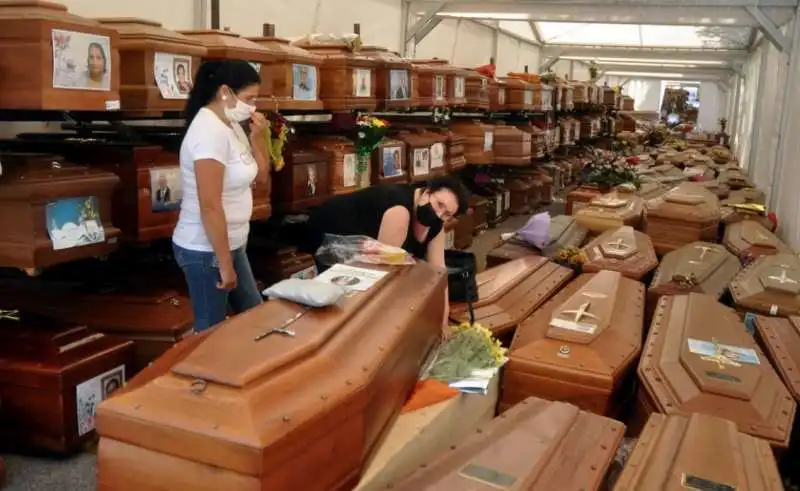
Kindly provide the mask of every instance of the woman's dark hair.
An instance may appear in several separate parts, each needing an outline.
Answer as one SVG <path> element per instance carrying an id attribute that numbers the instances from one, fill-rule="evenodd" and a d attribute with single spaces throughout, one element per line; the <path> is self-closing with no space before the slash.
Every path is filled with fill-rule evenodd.
<path id="1" fill-rule="evenodd" d="M 87 65 L 91 56 L 91 52 L 94 48 L 99 51 L 103 59 L 103 74 L 107 73 L 108 69 L 108 61 L 106 53 L 103 47 L 100 43 L 95 42 L 91 42 L 88 46 L 87 51 Z"/>
<path id="2" fill-rule="evenodd" d="M 451 176 L 442 176 L 423 182 L 412 184 L 416 188 L 423 188 L 431 193 L 444 189 L 451 191 L 455 196 L 458 202 L 458 206 L 456 214 L 458 216 L 465 214 L 468 208 L 469 200 L 469 194 L 465 187 L 459 179 Z"/>
<path id="3" fill-rule="evenodd" d="M 222 85 L 228 86 L 236 93 L 250 86 L 260 84 L 261 79 L 257 70 L 249 62 L 242 60 L 224 60 L 222 61 L 209 61 L 202 64 L 195 75 L 194 85 L 189 95 L 184 111 L 187 127 L 202 108 L 211 102 Z"/>

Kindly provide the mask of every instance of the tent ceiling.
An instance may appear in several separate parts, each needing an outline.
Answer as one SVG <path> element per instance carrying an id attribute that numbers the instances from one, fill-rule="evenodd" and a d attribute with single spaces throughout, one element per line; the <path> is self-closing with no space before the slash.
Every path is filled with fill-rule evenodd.
<path id="1" fill-rule="evenodd" d="M 751 27 L 701 27 L 687 26 L 608 24 L 591 23 L 537 22 L 543 43 L 573 45 L 591 45 L 633 47 L 715 48 L 727 48 L 742 49 L 747 47 L 751 34 Z"/>

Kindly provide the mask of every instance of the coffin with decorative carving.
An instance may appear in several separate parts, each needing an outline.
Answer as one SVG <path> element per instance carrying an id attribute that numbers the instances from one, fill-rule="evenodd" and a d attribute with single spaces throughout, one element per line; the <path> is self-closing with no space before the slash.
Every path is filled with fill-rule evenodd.
<path id="1" fill-rule="evenodd" d="M 753 259 L 766 255 L 772 255 L 782 253 L 792 254 L 791 248 L 771 232 L 755 220 L 743 220 L 738 222 L 730 224 L 725 227 L 724 237 L 722 242 L 730 252 L 743 259 Z"/>
<path id="2" fill-rule="evenodd" d="M 614 491 L 669 491 L 681 489 L 730 491 L 734 490 L 763 491 L 780 491 L 784 490 L 773 453 L 768 442 L 740 432 L 732 421 L 702 414 L 678 415 L 666 416 L 654 413 L 650 417 L 614 487 Z"/>
<path id="3" fill-rule="evenodd" d="M 603 270 L 617 271 L 629 278 L 640 280 L 658 265 L 658 259 L 648 236 L 628 226 L 624 226 L 616 229 L 606 231 L 588 243 L 582 250 L 585 260 L 583 264 L 583 271 L 588 273 L 597 272 Z"/>
<path id="4" fill-rule="evenodd" d="M 625 428 L 622 423 L 580 410 L 573 405 L 534 398 L 528 398 L 493 421 L 470 437 L 392 488 L 398 491 L 471 491 L 511 490 L 540 491 L 598 491 L 603 489 L 606 473 L 613 459 Z"/>
<path id="5" fill-rule="evenodd" d="M 637 421 L 642 424 L 650 413 L 687 416 L 693 413 L 705 414 L 730 420 L 737 424 L 740 431 L 767 440 L 775 447 L 784 448 L 788 445 L 796 408 L 795 401 L 752 337 L 746 330 L 736 311 L 720 303 L 712 296 L 695 293 L 685 295 L 663 296 L 657 306 L 638 370 L 638 376 L 641 384 L 638 392 L 636 412 Z"/>
<path id="6" fill-rule="evenodd" d="M 618 272 L 602 271 L 598 273 L 581 275 L 519 325 L 510 349 L 502 385 L 501 409 L 506 409 L 530 396 L 568 402 L 593 413 L 613 416 L 617 414 L 623 401 L 621 391 L 625 381 L 632 372 L 642 346 L 645 287 L 640 282 L 624 277 Z"/>
<path id="7" fill-rule="evenodd" d="M 477 282 L 479 299 L 474 304 L 475 321 L 488 328 L 496 335 L 502 335 L 513 331 L 521 322 L 559 290 L 572 278 L 574 271 L 551 262 L 546 258 L 538 256 L 527 256 L 478 273 Z M 468 320 L 469 316 L 466 304 L 451 304 L 450 316 L 459 320 Z"/>
<path id="8" fill-rule="evenodd" d="M 593 198 L 586 206 L 580 208 L 574 215 L 577 221 L 591 232 L 597 234 L 624 226 L 638 227 L 642 219 L 642 214 L 644 207 L 644 202 L 640 197 L 627 193 L 619 193 L 613 192 Z"/>
<path id="9" fill-rule="evenodd" d="M 754 312 L 776 316 L 800 315 L 800 258 L 793 254 L 777 254 L 770 256 L 762 256 L 742 269 L 732 280 L 730 288 L 734 303 L 737 309 L 744 312 Z"/>
<path id="10" fill-rule="evenodd" d="M 125 383 L 133 368 L 133 343 L 116 337 L 90 332 L 85 326 L 8 310 L 0 311 L 0 396 L 3 400 L 0 435 L 4 444 L 13 449 L 64 454 L 79 451 L 81 446 L 94 438 L 94 407 Z"/>
<path id="11" fill-rule="evenodd" d="M 660 197 L 649 201 L 645 205 L 646 213 L 644 223 L 644 232 L 650 235 L 657 253 L 665 254 L 692 242 L 705 240 L 716 241 L 721 214 L 718 198 L 708 190 L 694 183 L 683 183 L 669 191 Z"/>
<path id="12" fill-rule="evenodd" d="M 189 489 L 199 490 L 342 491 L 354 488 L 367 461 L 415 385 L 419 371 L 431 348 L 440 337 L 446 275 L 423 263 L 404 267 L 368 267 L 388 273 L 369 289 L 348 297 L 340 307 L 308 310 L 288 301 L 273 300 L 228 320 L 157 373 L 148 372 L 145 382 L 131 381 L 136 387 L 102 403 L 97 410 L 98 432 L 101 437 L 98 454 L 98 490 L 124 490 Z"/>

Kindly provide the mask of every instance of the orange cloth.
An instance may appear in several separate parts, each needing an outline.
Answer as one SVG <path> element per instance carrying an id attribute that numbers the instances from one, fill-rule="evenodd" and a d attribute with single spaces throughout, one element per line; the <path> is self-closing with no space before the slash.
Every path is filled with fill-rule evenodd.
<path id="1" fill-rule="evenodd" d="M 424 408 L 454 398 L 461 393 L 457 390 L 440 381 L 431 379 L 426 379 L 417 382 L 416 387 L 409 398 L 401 409 L 401 413 L 409 412 Z"/>

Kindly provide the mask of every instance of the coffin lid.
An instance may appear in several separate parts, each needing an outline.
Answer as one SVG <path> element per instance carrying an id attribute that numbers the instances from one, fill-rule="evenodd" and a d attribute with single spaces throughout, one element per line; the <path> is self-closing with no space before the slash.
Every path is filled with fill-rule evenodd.
<path id="1" fill-rule="evenodd" d="M 608 271 L 601 271 L 592 278 L 579 290 L 557 308 L 552 315 L 546 337 L 564 341 L 569 341 L 580 344 L 588 344 L 592 342 L 608 328 L 614 308 L 617 292 L 622 275 L 618 272 Z"/>
<path id="2" fill-rule="evenodd" d="M 800 260 L 796 255 L 785 253 L 761 256 L 742 270 L 731 282 L 731 293 L 736 304 L 742 307 L 773 315 L 797 315 L 800 311 Z"/>
<path id="3" fill-rule="evenodd" d="M 795 399 L 800 401 L 800 317 L 794 316 L 787 318 L 778 317 L 756 316 L 755 321 L 755 327 L 759 334 L 760 338 L 768 353 L 773 364 Z"/>
<path id="4" fill-rule="evenodd" d="M 624 195 L 613 192 L 594 197 L 591 201 L 591 205 L 592 205 L 604 208 L 615 209 L 619 209 L 627 205 L 631 200 L 631 198 Z"/>
<path id="5" fill-rule="evenodd" d="M 0 19 L 29 20 L 54 21 L 90 26 L 96 28 L 101 26 L 97 21 L 70 13 L 66 5 L 54 2 L 38 0 L 22 0 L 18 1 L 6 1 L 0 2 Z"/>
<path id="6" fill-rule="evenodd" d="M 599 488 L 624 432 L 622 423 L 580 410 L 576 407 L 562 402 L 553 402 L 535 398 L 528 398 L 493 420 L 484 428 L 478 429 L 473 435 L 444 453 L 398 484 L 388 485 L 398 491 L 457 491 L 510 490 L 549 491 L 569 489 L 595 490 Z M 571 472 L 564 474 L 563 469 L 568 466 Z"/>
<path id="7" fill-rule="evenodd" d="M 779 249 L 783 249 L 784 247 L 781 241 L 773 234 L 758 222 L 753 220 L 744 220 L 727 226 L 732 229 L 729 233 L 733 233 L 737 231 L 743 241 L 750 245 L 764 248 Z"/>
<path id="8" fill-rule="evenodd" d="M 640 252 L 638 247 L 637 240 L 634 229 L 629 226 L 624 226 L 601 234 L 599 248 L 604 257 L 622 260 L 630 258 Z"/>
<path id="9" fill-rule="evenodd" d="M 721 245 L 704 242 L 695 242 L 669 253 L 675 257 L 676 265 L 671 274 L 671 280 L 679 282 L 688 282 L 702 284 L 730 257 L 730 253 Z"/>
<path id="10" fill-rule="evenodd" d="M 693 412 L 707 414 L 735 421 L 741 431 L 770 440 L 774 445 L 783 446 L 787 444 L 795 411 L 795 402 L 744 326 L 738 314 L 709 295 L 691 293 L 687 295 L 662 296 L 655 313 L 638 374 L 658 413 L 687 415 Z M 756 363 L 748 362 L 746 358 L 735 358 L 737 350 L 748 350 Z M 704 342 L 708 351 L 692 352 L 689 347 Z"/>
<path id="11" fill-rule="evenodd" d="M 404 69 L 412 69 L 412 62 L 402 57 L 398 52 L 391 51 L 387 48 L 378 46 L 363 46 L 360 51 L 362 53 L 384 63 L 391 68 Z"/>
<path id="12" fill-rule="evenodd" d="M 200 42 L 206 47 L 208 51 L 207 58 L 222 58 L 234 56 L 243 58 L 249 61 L 266 63 L 272 61 L 273 57 L 268 49 L 233 32 L 215 29 L 207 30 L 189 30 L 177 31 L 182 35 Z"/>
<path id="13" fill-rule="evenodd" d="M 270 54 L 274 56 L 279 60 L 295 61 L 312 65 L 317 66 L 323 61 L 324 57 L 307 50 L 301 47 L 292 45 L 288 39 L 276 37 L 267 37 L 261 36 L 259 37 L 247 37 L 246 39 L 253 42 L 270 51 Z"/>
<path id="14" fill-rule="evenodd" d="M 784 489 L 772 451 L 766 441 L 741 433 L 733 422 L 704 414 L 693 414 L 686 416 L 667 416 L 654 412 L 649 419 L 615 486 L 615 491 L 671 491 L 681 489 L 690 489 L 724 491 L 748 490 L 757 491 L 780 491 Z"/>
<path id="15" fill-rule="evenodd" d="M 323 59 L 342 58 L 362 64 L 374 66 L 379 60 L 369 55 L 363 54 L 359 51 L 354 51 L 351 46 L 344 42 L 316 42 L 312 40 L 303 40 L 305 41 L 291 43 L 294 46 L 299 46 L 308 51 L 322 56 Z"/>
<path id="16" fill-rule="evenodd" d="M 112 18 L 100 18 L 96 19 L 99 23 L 118 32 L 120 37 L 120 47 L 124 49 L 129 48 L 135 49 L 139 48 L 144 49 L 144 45 L 138 44 L 147 41 L 153 41 L 170 45 L 164 49 L 203 57 L 207 52 L 202 42 L 192 39 L 177 32 L 164 28 L 161 23 L 145 19 L 128 17 L 114 17 Z"/>
<path id="17" fill-rule="evenodd" d="M 0 358 L 44 362 L 49 362 L 57 358 L 60 354 L 90 343 L 106 336 L 102 334 L 92 334 L 85 325 L 73 324 L 56 319 L 13 310 L 0 310 L 0 354 Z"/>
<path id="18" fill-rule="evenodd" d="M 564 244 L 565 238 L 570 232 L 570 230 L 579 227 L 583 233 L 583 237 L 579 240 L 582 242 L 587 232 L 585 228 L 577 223 L 574 217 L 567 215 L 559 215 L 551 218 L 549 229 L 549 236 L 548 247 L 556 244 L 569 245 L 574 245 L 578 246 L 581 244 Z"/>
<path id="19" fill-rule="evenodd" d="M 295 146 L 291 146 L 286 153 L 289 161 L 293 164 L 314 164 L 322 162 L 327 163 L 328 157 L 325 151 L 309 148 Z"/>
<path id="20" fill-rule="evenodd" d="M 8 180 L 24 180 L 28 184 L 39 181 L 51 181 L 55 179 L 71 179 L 79 176 L 108 174 L 109 176 L 114 175 L 101 170 L 67 162 L 60 155 L 28 152 L 0 152 L 0 158 L 3 164 L 3 172 L 0 176 L 0 182 Z"/>

